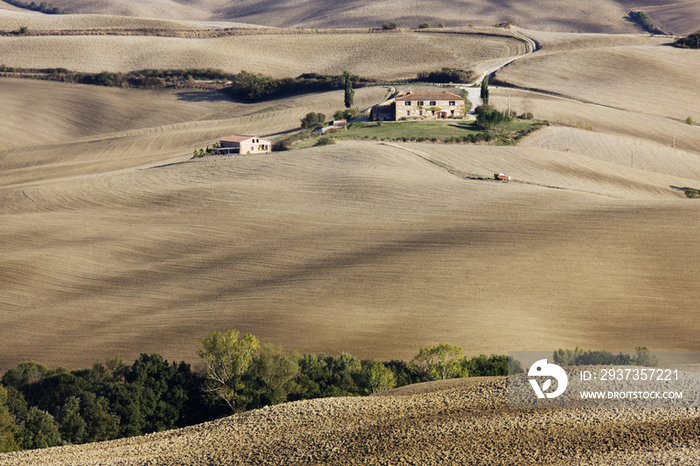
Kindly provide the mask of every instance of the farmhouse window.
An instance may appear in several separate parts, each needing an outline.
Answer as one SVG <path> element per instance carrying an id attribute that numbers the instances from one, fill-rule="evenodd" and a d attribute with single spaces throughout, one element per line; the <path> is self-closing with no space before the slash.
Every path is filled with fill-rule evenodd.
<path id="1" fill-rule="evenodd" d="M 423 111 L 421 109 L 419 112 L 420 117 L 421 116 L 423 115 Z"/>
<path id="2" fill-rule="evenodd" d="M 411 111 L 409 110 L 406 111 L 407 116 L 410 116 L 411 115 Z"/>
<path id="3" fill-rule="evenodd" d="M 455 101 L 449 101 L 449 105 L 452 106 L 456 105 L 455 104 Z"/>
<path id="4" fill-rule="evenodd" d="M 455 111 L 453 110 L 451 110 L 451 115 L 454 116 L 455 115 Z"/>
<path id="5" fill-rule="evenodd" d="M 436 101 L 431 101 L 430 104 L 432 106 L 436 106 Z"/>
<path id="6" fill-rule="evenodd" d="M 411 106 L 411 101 L 406 101 L 405 104 L 407 106 Z"/>
<path id="7" fill-rule="evenodd" d="M 424 102 L 422 101 L 418 101 L 418 105 L 421 106 L 425 105 L 424 104 Z"/>

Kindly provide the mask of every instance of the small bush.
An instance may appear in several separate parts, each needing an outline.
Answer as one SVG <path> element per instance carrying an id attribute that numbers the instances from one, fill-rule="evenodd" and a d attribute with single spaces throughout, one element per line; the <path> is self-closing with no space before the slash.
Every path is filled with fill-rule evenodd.
<path id="1" fill-rule="evenodd" d="M 686 188 L 684 191 L 686 196 L 691 199 L 696 198 L 700 195 L 699 194 L 698 190 L 690 188 Z"/>
<path id="2" fill-rule="evenodd" d="M 325 114 L 320 113 L 309 112 L 305 117 L 301 119 L 301 128 L 310 128 L 321 125 L 325 122 Z"/>
<path id="3" fill-rule="evenodd" d="M 438 26 L 440 28 L 444 28 L 445 26 L 444 22 L 440 22 Z"/>
<path id="4" fill-rule="evenodd" d="M 431 28 L 431 27 L 430 23 L 426 22 L 422 23 L 417 27 L 420 29 L 424 29 Z"/>
<path id="5" fill-rule="evenodd" d="M 651 22 L 651 18 L 643 11 L 632 11 L 628 14 L 630 18 L 641 26 L 647 31 L 653 34 L 662 34 L 662 31 Z"/>
<path id="6" fill-rule="evenodd" d="M 685 123 L 689 125 L 693 125 L 694 123 L 692 117 L 689 116 L 685 121 Z"/>
<path id="7" fill-rule="evenodd" d="M 509 20 L 507 21 L 495 24 L 494 27 L 503 28 L 509 28 L 513 25 L 515 25 L 515 20 Z"/>
<path id="8" fill-rule="evenodd" d="M 475 74 L 473 70 L 468 70 L 457 68 L 451 68 L 445 67 L 440 70 L 430 72 L 426 71 L 418 73 L 416 80 L 421 81 L 444 83 L 456 82 L 457 83 L 466 83 L 471 82 L 474 78 Z"/>
<path id="9" fill-rule="evenodd" d="M 399 27 L 398 23 L 394 22 L 386 22 L 382 24 L 382 30 L 395 30 L 399 29 Z"/>
<path id="10" fill-rule="evenodd" d="M 316 146 L 322 146 L 336 144 L 335 140 L 329 136 L 323 136 L 319 137 L 315 145 Z"/>
<path id="11" fill-rule="evenodd" d="M 676 39 L 674 43 L 675 47 L 698 49 L 700 49 L 700 31 L 696 32 L 685 37 Z"/>

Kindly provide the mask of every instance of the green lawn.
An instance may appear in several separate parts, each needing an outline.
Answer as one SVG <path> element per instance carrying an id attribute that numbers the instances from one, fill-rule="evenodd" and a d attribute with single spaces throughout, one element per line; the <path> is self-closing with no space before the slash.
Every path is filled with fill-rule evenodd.
<path id="1" fill-rule="evenodd" d="M 336 139 L 364 139 L 393 140 L 405 138 L 409 140 L 415 139 L 446 141 L 452 138 L 462 138 L 467 137 L 471 134 L 483 133 L 474 122 L 468 122 L 457 120 L 446 120 L 444 121 L 410 121 L 388 122 L 361 122 L 351 124 L 347 131 L 341 131 L 330 135 Z M 532 126 L 534 122 L 527 120 L 514 120 L 506 129 L 510 131 L 521 131 Z"/>
<path id="2" fill-rule="evenodd" d="M 485 131 L 477 127 L 474 121 L 449 120 L 435 121 L 366 122 L 351 123 L 347 130 L 328 134 L 331 138 L 341 140 L 355 139 L 367 140 L 402 141 L 462 143 L 491 142 L 496 145 L 515 145 L 518 139 L 548 122 L 515 119 L 509 123 L 500 126 L 498 131 Z M 299 132 L 299 137 L 292 143 L 295 150 L 315 146 L 318 136 L 310 137 Z"/>

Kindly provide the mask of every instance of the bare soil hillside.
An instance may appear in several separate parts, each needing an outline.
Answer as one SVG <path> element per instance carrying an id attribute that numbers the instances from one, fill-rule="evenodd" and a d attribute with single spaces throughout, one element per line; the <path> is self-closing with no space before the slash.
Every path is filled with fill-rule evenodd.
<path id="1" fill-rule="evenodd" d="M 0 455 L 0 466 L 12 466 L 92 464 L 129 466 L 146 464 L 171 465 L 339 465 L 356 464 L 385 465 L 391 464 L 590 465 L 695 464 L 700 447 L 697 415 L 683 410 L 582 409 L 560 410 L 511 410 L 507 408 L 506 379 L 494 377 L 443 381 L 408 387 L 378 396 L 359 398 L 330 398 L 289 403 L 253 411 L 197 426 L 139 437 L 87 445 L 70 446 Z"/>

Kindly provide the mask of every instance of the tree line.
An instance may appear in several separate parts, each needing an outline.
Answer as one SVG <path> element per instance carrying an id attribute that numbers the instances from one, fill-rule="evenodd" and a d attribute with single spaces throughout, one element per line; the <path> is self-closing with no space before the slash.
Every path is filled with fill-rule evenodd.
<path id="1" fill-rule="evenodd" d="M 29 9 L 33 11 L 38 11 L 47 14 L 67 14 L 65 11 L 45 1 L 38 4 L 33 1 L 29 3 L 24 2 L 19 0 L 4 0 L 8 3 L 18 7 L 23 8 Z"/>
<path id="2" fill-rule="evenodd" d="M 259 73 L 251 73 L 244 70 L 233 76 L 230 85 L 227 89 L 230 95 L 235 99 L 250 102 L 256 102 L 300 94 L 343 89 L 351 86 L 356 88 L 368 85 L 374 81 L 346 72 L 340 75 L 324 75 L 316 73 L 306 73 L 294 78 L 275 78 Z"/>
<path id="3" fill-rule="evenodd" d="M 235 413 L 290 401 L 337 396 L 363 396 L 410 384 L 448 378 L 508 374 L 508 356 L 502 355 L 463 357 L 461 347 L 443 343 L 422 348 L 411 362 L 362 360 L 344 352 L 337 356 L 322 354 L 302 354 L 270 343 L 262 344 L 252 334 L 241 335 L 236 329 L 214 333 L 202 340 L 202 347 L 198 352 L 206 368 L 201 372 L 193 371 L 190 364 L 169 362 L 157 354 L 143 354 L 130 365 L 117 358 L 95 363 L 91 368 L 70 371 L 63 368 L 49 369 L 36 362 L 22 363 L 6 372 L 0 380 L 0 452 L 93 442 L 134 436 L 192 425 L 216 419 Z M 517 362 L 510 372 L 523 371 Z"/>

